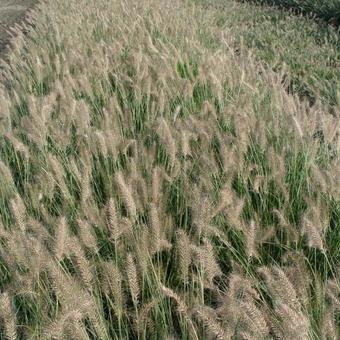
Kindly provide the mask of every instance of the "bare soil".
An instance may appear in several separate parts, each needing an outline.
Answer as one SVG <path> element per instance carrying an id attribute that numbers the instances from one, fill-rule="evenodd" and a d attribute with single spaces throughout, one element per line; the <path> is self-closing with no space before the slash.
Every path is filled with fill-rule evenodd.
<path id="1" fill-rule="evenodd" d="M 35 4 L 38 0 L 0 0 L 0 57 L 4 53 L 6 44 L 7 44 L 9 36 L 8 33 L 8 29 L 14 24 L 23 20 L 25 16 L 25 12 Z"/>

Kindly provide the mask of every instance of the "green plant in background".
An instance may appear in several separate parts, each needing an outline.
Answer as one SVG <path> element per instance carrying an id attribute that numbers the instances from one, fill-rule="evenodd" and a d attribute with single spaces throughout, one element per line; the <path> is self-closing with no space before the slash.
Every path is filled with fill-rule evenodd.
<path id="1" fill-rule="evenodd" d="M 330 105 L 329 112 L 333 112 L 332 108 L 338 104 L 340 77 L 340 46 L 339 35 L 336 29 L 326 24 L 318 23 L 311 19 L 293 15 L 279 9 L 266 6 L 257 6 L 249 2 L 242 3 L 238 2 L 221 0 L 214 1 L 204 0 L 195 0 L 195 2 L 204 8 L 214 8 L 215 18 L 212 24 L 216 31 L 225 31 L 226 35 L 235 37 L 234 47 L 243 45 L 250 49 L 259 60 L 268 64 L 275 72 L 285 72 L 286 87 L 289 92 L 298 94 L 302 100 L 306 100 L 313 105 L 318 99 Z M 214 29 L 210 26 L 209 30 Z"/>
<path id="2" fill-rule="evenodd" d="M 338 0 L 249 0 L 256 3 L 274 5 L 285 8 L 290 9 L 299 13 L 307 14 L 309 15 L 325 21 L 338 27 L 340 26 L 340 4 Z"/>

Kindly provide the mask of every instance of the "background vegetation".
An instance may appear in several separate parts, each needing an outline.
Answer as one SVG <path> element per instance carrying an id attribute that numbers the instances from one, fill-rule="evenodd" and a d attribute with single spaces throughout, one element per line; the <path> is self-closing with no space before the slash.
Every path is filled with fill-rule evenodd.
<path id="1" fill-rule="evenodd" d="M 284 72 L 288 92 L 299 94 L 300 99 L 306 100 L 312 105 L 318 99 L 332 107 L 338 104 L 340 77 L 340 43 L 338 31 L 327 24 L 317 23 L 312 19 L 304 18 L 300 16 L 288 15 L 288 13 L 269 6 L 259 6 L 249 3 L 239 3 L 231 1 L 219 0 L 214 1 L 208 0 L 195 0 L 195 2 L 204 8 L 212 10 L 215 18 L 213 24 L 216 33 L 224 29 L 234 40 L 233 46 L 237 48 L 241 45 L 250 49 L 258 60 L 267 64 L 275 71 Z M 202 27 L 201 33 L 205 40 L 212 47 L 218 45 L 211 34 L 213 27 L 206 28 Z"/>
<path id="2" fill-rule="evenodd" d="M 266 4 L 275 5 L 279 7 L 284 8 L 290 9 L 296 12 L 313 16 L 317 18 L 325 21 L 338 27 L 340 26 L 340 4 L 338 0 L 251 0 L 255 2 L 262 4 Z"/>

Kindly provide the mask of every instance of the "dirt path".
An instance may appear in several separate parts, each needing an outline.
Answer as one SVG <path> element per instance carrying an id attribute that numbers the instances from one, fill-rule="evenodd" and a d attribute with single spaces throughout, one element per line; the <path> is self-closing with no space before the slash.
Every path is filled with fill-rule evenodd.
<path id="1" fill-rule="evenodd" d="M 4 52 L 6 44 L 8 40 L 8 36 L 7 31 L 10 26 L 17 22 L 18 22 L 24 18 L 24 14 L 26 10 L 32 7 L 38 0 L 0 0 L 0 56 Z"/>

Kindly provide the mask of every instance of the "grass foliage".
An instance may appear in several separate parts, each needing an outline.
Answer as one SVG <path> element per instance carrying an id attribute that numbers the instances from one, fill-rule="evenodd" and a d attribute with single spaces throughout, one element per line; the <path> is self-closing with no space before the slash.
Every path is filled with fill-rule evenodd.
<path id="1" fill-rule="evenodd" d="M 235 37 L 223 27 L 216 27 L 216 8 L 199 6 L 189 1 L 54 0 L 42 3 L 28 21 L 34 22 L 34 29 L 25 39 L 19 31 L 6 62 L 2 63 L 0 102 L 0 339 L 336 339 L 339 335 L 340 300 L 339 155 L 339 106 L 333 105 L 333 115 L 328 114 L 328 105 L 317 99 L 313 105 L 288 91 L 285 70 L 274 71 L 243 46 L 235 46 Z"/>

